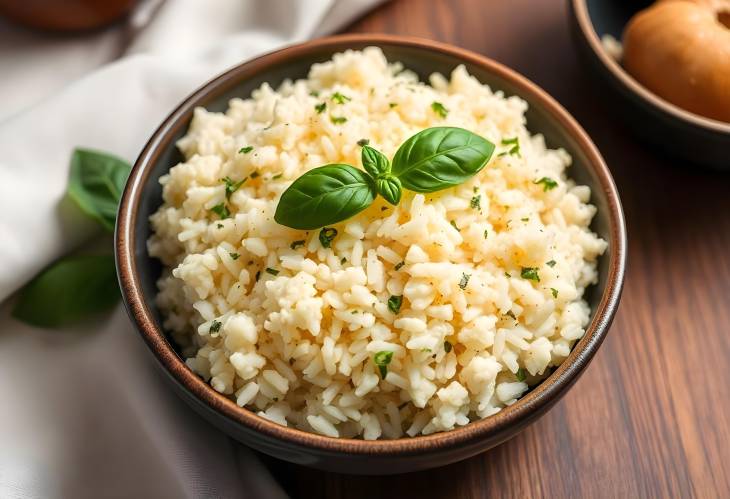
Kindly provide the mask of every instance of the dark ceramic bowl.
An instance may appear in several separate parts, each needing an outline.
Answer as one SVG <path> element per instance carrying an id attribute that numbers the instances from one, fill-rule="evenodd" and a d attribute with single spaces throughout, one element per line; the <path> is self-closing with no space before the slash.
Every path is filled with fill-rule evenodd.
<path id="1" fill-rule="evenodd" d="M 369 474 L 399 473 L 449 464 L 482 452 L 512 437 L 547 411 L 574 383 L 593 356 L 606 335 L 618 304 L 624 276 L 626 240 L 622 210 L 613 180 L 599 153 L 583 130 L 559 104 L 532 83 L 504 66 L 478 55 L 455 47 L 424 40 L 382 35 L 352 35 L 321 39 L 283 49 L 235 67 L 206 84 L 185 100 L 163 123 L 148 142 L 133 168 L 121 201 L 115 242 L 118 272 L 124 299 L 132 320 L 175 389 L 193 408 L 218 428 L 251 447 L 284 460 L 338 472 Z M 599 264 L 599 283 L 589 290 L 586 297 L 594 313 L 586 333 L 563 364 L 544 381 L 513 405 L 495 415 L 449 432 L 395 440 L 371 441 L 331 438 L 284 427 L 261 418 L 214 390 L 187 367 L 160 326 L 162 321 L 154 303 L 161 264 L 147 254 L 145 243 L 151 233 L 147 218 L 161 205 L 161 188 L 157 179 L 181 159 L 174 142 L 186 133 L 195 106 L 203 106 L 211 110 L 223 111 L 232 97 L 248 97 L 253 90 L 266 81 L 276 87 L 283 79 L 305 77 L 310 66 L 346 49 L 361 49 L 368 46 L 380 46 L 390 61 L 400 61 L 424 78 L 435 71 L 447 74 L 460 63 L 481 81 L 510 95 L 518 95 L 529 103 L 528 126 L 533 133 L 543 133 L 550 147 L 564 147 L 575 160 L 569 172 L 577 182 L 589 185 L 593 192 L 593 202 L 599 210 L 591 227 L 610 244 Z"/>
<path id="2" fill-rule="evenodd" d="M 578 51 L 586 66 L 594 76 L 594 80 L 601 92 L 596 94 L 611 100 L 610 106 L 636 135 L 650 143 L 663 154 L 681 159 L 686 166 L 701 166 L 730 171 L 730 124 L 698 115 L 678 107 L 652 93 L 626 72 L 618 62 L 608 55 L 601 43 L 603 35 L 610 35 L 620 41 L 625 26 L 634 14 L 654 3 L 648 0 L 623 1 L 611 0 L 568 0 L 573 35 Z"/>

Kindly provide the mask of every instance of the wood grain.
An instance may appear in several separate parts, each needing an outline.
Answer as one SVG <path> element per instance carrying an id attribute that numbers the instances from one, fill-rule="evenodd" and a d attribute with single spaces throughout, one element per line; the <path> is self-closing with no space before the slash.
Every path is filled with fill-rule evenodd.
<path id="1" fill-rule="evenodd" d="M 482 455 L 448 467 L 406 475 L 374 478 L 331 474 L 277 462 L 272 468 L 293 497 L 367 498 L 584 497 L 730 497 L 730 385 L 725 378 L 730 359 L 730 175 L 707 172 L 676 161 L 637 142 L 611 115 L 577 59 L 568 30 L 566 4 L 554 0 L 396 0 L 379 8 L 346 30 L 353 32 L 383 32 L 412 35 L 448 42 L 489 56 L 523 73 L 558 99 L 587 130 L 603 154 L 616 179 L 623 200 L 629 231 L 629 265 L 623 300 L 611 332 L 591 366 L 565 398 L 550 413 L 514 439 Z"/>

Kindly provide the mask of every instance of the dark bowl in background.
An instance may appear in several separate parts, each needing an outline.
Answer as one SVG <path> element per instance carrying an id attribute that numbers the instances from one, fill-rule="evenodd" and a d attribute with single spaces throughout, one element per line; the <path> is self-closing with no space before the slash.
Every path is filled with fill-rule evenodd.
<path id="1" fill-rule="evenodd" d="M 594 76 L 597 97 L 610 99 L 610 107 L 635 134 L 663 154 L 682 161 L 688 167 L 705 167 L 722 170 L 730 170 L 730 124 L 698 115 L 680 108 L 650 92 L 623 69 L 621 65 L 606 52 L 601 43 L 603 35 L 610 35 L 620 41 L 625 26 L 634 14 L 652 4 L 650 0 L 568 0 L 571 28 L 576 46 L 585 66 Z"/>
<path id="2" fill-rule="evenodd" d="M 626 246 L 625 226 L 619 197 L 609 171 L 599 153 L 586 134 L 567 112 L 549 96 L 529 81 L 504 66 L 469 51 L 431 41 L 386 35 L 347 35 L 316 40 L 277 51 L 236 67 L 206 84 L 185 100 L 161 125 L 146 145 L 133 168 L 121 201 L 117 224 L 115 246 L 119 279 L 125 303 L 133 322 L 174 388 L 195 410 L 221 430 L 253 448 L 283 460 L 333 471 L 364 474 L 392 474 L 445 465 L 480 453 L 512 437 L 547 411 L 573 384 L 596 352 L 606 335 L 618 305 L 624 277 Z M 161 204 L 160 177 L 181 158 L 174 144 L 187 130 L 194 108 L 200 105 L 215 111 L 223 111 L 232 97 L 248 97 L 253 90 L 266 81 L 275 87 L 286 78 L 304 78 L 312 64 L 330 59 L 333 54 L 348 49 L 361 49 L 368 46 L 380 46 L 390 61 L 401 61 L 423 79 L 435 71 L 447 74 L 461 63 L 479 80 L 509 95 L 518 95 L 528 101 L 527 124 L 532 133 L 543 133 L 549 146 L 565 148 L 575 160 L 569 174 L 577 181 L 593 188 L 592 202 L 599 208 L 591 228 L 610 243 L 599 263 L 599 283 L 588 290 L 586 297 L 592 309 L 592 318 L 585 335 L 576 345 L 568 358 L 544 381 L 515 403 L 495 415 L 448 432 L 395 440 L 367 441 L 356 439 L 336 439 L 281 426 L 260 417 L 217 392 L 188 368 L 162 329 L 159 311 L 155 308 L 156 281 L 160 274 L 160 263 L 147 254 L 146 241 L 150 235 L 149 217 Z"/>
<path id="3" fill-rule="evenodd" d="M 0 0 L 0 14 L 18 24 L 40 30 L 64 33 L 93 30 L 105 27 L 127 15 L 136 4 L 138 0 Z"/>

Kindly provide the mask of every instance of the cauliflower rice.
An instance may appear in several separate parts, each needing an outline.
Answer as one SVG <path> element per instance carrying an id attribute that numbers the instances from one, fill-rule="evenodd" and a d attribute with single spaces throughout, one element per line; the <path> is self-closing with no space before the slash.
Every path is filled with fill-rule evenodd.
<path id="1" fill-rule="evenodd" d="M 265 83 L 247 99 L 233 99 L 225 114 L 196 109 L 188 134 L 177 143 L 185 158 L 162 178 L 164 205 L 150 218 L 154 233 L 148 242 L 148 251 L 165 265 L 156 301 L 189 366 L 218 391 L 273 422 L 333 437 L 396 438 L 449 430 L 495 413 L 514 402 L 564 360 L 589 323 L 590 309 L 582 298 L 585 288 L 597 281 L 596 260 L 608 245 L 588 228 L 597 208 L 589 204 L 590 190 L 571 181 L 564 172 L 572 160 L 564 150 L 547 150 L 542 136 L 528 133 L 524 115 L 527 105 L 522 99 L 494 92 L 457 66 L 449 79 L 434 73 L 428 86 L 398 64 L 389 64 L 378 47 L 336 54 L 331 61 L 312 66 L 308 79 L 284 82 L 277 91 Z M 272 219 L 281 193 L 305 171 L 327 163 L 348 163 L 361 168 L 359 139 L 366 139 L 390 158 L 406 138 L 430 126 L 461 126 L 498 145 L 487 167 L 458 187 L 426 195 L 405 191 L 397 208 L 378 197 L 372 207 L 339 224 L 330 248 L 322 247 L 318 231 L 297 231 L 278 224 Z M 376 352 L 394 352 L 384 380 L 373 360 Z M 245 182 L 227 199 L 224 177 Z M 399 314 L 387 307 L 390 296 L 403 296 Z M 213 208 L 224 203 L 231 215 L 225 219 Z"/>

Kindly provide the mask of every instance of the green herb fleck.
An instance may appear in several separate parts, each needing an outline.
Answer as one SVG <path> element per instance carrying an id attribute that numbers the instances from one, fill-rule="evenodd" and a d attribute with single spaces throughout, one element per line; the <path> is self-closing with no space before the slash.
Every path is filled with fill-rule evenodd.
<path id="1" fill-rule="evenodd" d="M 387 375 L 388 370 L 387 366 L 391 363 L 393 355 L 393 351 L 379 351 L 374 355 L 373 359 L 375 364 L 378 368 L 382 379 L 384 379 Z"/>
<path id="2" fill-rule="evenodd" d="M 507 154 L 511 155 L 515 155 L 521 157 L 519 140 L 518 136 L 513 138 L 502 139 L 501 144 L 507 146 L 513 146 L 505 153 L 499 154 L 502 155 Z"/>
<path id="3" fill-rule="evenodd" d="M 394 314 L 398 314 L 402 305 L 403 297 L 400 295 L 392 295 L 388 300 L 387 304 L 390 311 Z"/>
<path id="4" fill-rule="evenodd" d="M 405 263 L 406 262 L 402 261 L 400 262 L 394 266 L 394 270 L 397 271 L 401 269 L 405 264 Z"/>
<path id="5" fill-rule="evenodd" d="M 517 380 L 521 382 L 522 382 L 526 380 L 526 373 L 524 369 L 525 368 L 519 368 L 516 374 Z"/>
<path id="6" fill-rule="evenodd" d="M 543 177 L 533 182 L 535 183 L 533 184 L 542 184 L 544 193 L 545 192 L 551 190 L 557 187 L 558 185 L 557 181 L 554 180 L 548 177 Z"/>
<path id="7" fill-rule="evenodd" d="M 273 176 L 272 175 L 272 180 L 276 180 L 281 178 L 284 175 L 281 173 L 279 173 L 277 174 Z"/>
<path id="8" fill-rule="evenodd" d="M 505 315 L 510 317 L 514 320 L 516 321 L 517 319 L 514 313 L 511 310 L 507 312 L 506 311 Z"/>
<path id="9" fill-rule="evenodd" d="M 214 319 L 209 328 L 209 333 L 218 333 L 222 327 L 222 323 L 219 321 L 215 320 Z"/>
<path id="10" fill-rule="evenodd" d="M 520 219 L 522 220 L 520 221 L 527 222 L 529 221 L 529 217 L 525 217 Z"/>
<path id="11" fill-rule="evenodd" d="M 453 220 L 451 220 L 450 223 L 456 231 L 460 232 L 461 230 L 457 225 L 455 221 Z"/>
<path id="12" fill-rule="evenodd" d="M 394 108 L 398 106 L 398 103 L 394 102 L 390 102 L 389 104 L 389 108 L 393 109 Z"/>
<path id="13" fill-rule="evenodd" d="M 351 98 L 344 95 L 339 92 L 335 92 L 331 97 L 332 101 L 338 104 L 343 104 L 348 101 L 351 101 Z"/>
<path id="14" fill-rule="evenodd" d="M 364 146 L 369 144 L 369 139 L 365 138 L 364 138 L 357 141 L 357 145 L 361 147 L 365 147 Z"/>
<path id="15" fill-rule="evenodd" d="M 347 262 L 347 258 L 346 257 L 342 257 L 340 261 L 341 264 L 343 264 Z"/>
<path id="16" fill-rule="evenodd" d="M 477 195 L 472 197 L 470 202 L 470 206 L 472 209 L 481 210 L 481 195 Z"/>
<path id="17" fill-rule="evenodd" d="M 265 270 L 267 273 L 273 276 L 277 276 L 278 275 L 280 271 L 279 270 L 268 267 Z"/>
<path id="18" fill-rule="evenodd" d="M 221 219 L 225 219 L 230 217 L 230 212 L 228 208 L 225 203 L 220 203 L 211 208 L 210 211 L 211 211 L 217 214 Z"/>
<path id="19" fill-rule="evenodd" d="M 317 97 L 319 96 L 319 92 L 315 90 L 313 90 L 309 92 L 309 95 L 313 97 Z"/>
<path id="20" fill-rule="evenodd" d="M 462 273 L 462 276 L 458 285 L 462 290 L 466 289 L 467 286 L 469 282 L 471 275 L 471 274 Z"/>
<path id="21" fill-rule="evenodd" d="M 225 184 L 225 193 L 227 200 L 235 192 L 237 191 L 246 180 L 245 178 L 237 182 L 233 181 L 230 177 L 226 176 L 220 180 Z"/>
<path id="22" fill-rule="evenodd" d="M 305 245 L 305 241 L 303 240 L 299 240 L 292 242 L 290 246 L 291 249 L 294 250 Z"/>
<path id="23" fill-rule="evenodd" d="M 261 272 L 262 271 L 257 271 L 255 275 L 255 281 L 258 282 L 260 278 Z"/>
<path id="24" fill-rule="evenodd" d="M 554 288 L 550 288 L 553 298 L 557 298 L 558 296 L 558 290 Z"/>
<path id="25" fill-rule="evenodd" d="M 237 253 L 229 253 L 229 257 L 230 256 L 232 260 L 236 260 L 241 256 Z"/>
<path id="26" fill-rule="evenodd" d="M 321 103 L 314 106 L 315 109 L 318 114 L 321 114 L 326 110 L 327 104 L 324 102 Z"/>
<path id="27" fill-rule="evenodd" d="M 451 352 L 452 348 L 453 348 L 451 343 L 448 341 L 444 341 L 444 349 L 446 353 L 447 353 Z"/>
<path id="28" fill-rule="evenodd" d="M 217 223 L 217 227 L 218 229 L 222 229 L 224 226 L 223 224 L 219 223 Z"/>
<path id="29" fill-rule="evenodd" d="M 255 171 L 251 173 L 250 177 L 251 179 L 255 179 L 259 177 L 260 175 L 261 174 L 257 171 Z"/>
<path id="30" fill-rule="evenodd" d="M 323 227 L 319 234 L 319 240 L 321 244 L 325 248 L 330 248 L 333 240 L 337 235 L 338 233 L 337 229 L 328 227 Z"/>
<path id="31" fill-rule="evenodd" d="M 344 117 L 340 117 L 332 116 L 330 117 L 333 124 L 342 124 L 346 122 L 348 118 Z"/>
<path id="32" fill-rule="evenodd" d="M 556 261 L 555 260 L 551 260 L 547 262 L 546 261 L 546 265 L 548 265 L 550 267 L 554 267 L 556 265 Z"/>
<path id="33" fill-rule="evenodd" d="M 245 147 L 240 148 L 238 152 L 243 154 L 247 154 L 253 150 L 253 146 L 245 146 Z"/>
<path id="34" fill-rule="evenodd" d="M 442 118 L 446 118 L 448 114 L 449 111 L 442 103 L 434 101 L 431 105 L 431 109 Z"/>
<path id="35" fill-rule="evenodd" d="M 521 277 L 524 279 L 532 280 L 540 283 L 540 278 L 538 272 L 538 267 L 522 267 L 521 272 Z"/>
<path id="36" fill-rule="evenodd" d="M 511 278 L 512 277 L 511 274 L 507 273 L 509 272 L 504 272 L 504 274 L 507 278 Z"/>
<path id="37" fill-rule="evenodd" d="M 485 229 L 483 235 L 484 239 L 487 239 L 488 237 L 488 231 L 489 230 Z"/>

